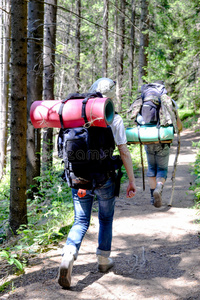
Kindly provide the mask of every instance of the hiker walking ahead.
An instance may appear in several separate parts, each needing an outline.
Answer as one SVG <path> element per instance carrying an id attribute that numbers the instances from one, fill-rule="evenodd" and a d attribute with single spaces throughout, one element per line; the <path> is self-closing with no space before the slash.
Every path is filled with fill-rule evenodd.
<path id="1" fill-rule="evenodd" d="M 71 276 L 73 264 L 77 258 L 81 243 L 89 226 L 94 195 L 96 195 L 98 202 L 99 234 L 98 232 L 98 246 L 96 251 L 98 266 L 98 270 L 101 272 L 105 272 L 111 268 L 114 264 L 112 258 L 110 258 L 112 237 L 112 226 L 114 213 L 115 199 L 115 178 L 111 175 L 106 182 L 100 188 L 95 188 L 94 191 L 86 190 L 85 194 L 81 195 L 78 189 L 72 188 L 72 193 L 74 205 L 74 212 L 75 218 L 74 223 L 68 235 L 66 243 L 63 249 L 63 255 L 59 271 L 59 276 L 58 281 L 61 286 L 65 288 L 70 287 L 71 281 Z M 135 180 L 133 172 L 132 162 L 130 154 L 126 144 L 127 143 L 125 131 L 122 119 L 118 114 L 115 114 L 112 124 L 110 125 L 112 134 L 114 138 L 115 143 L 118 147 L 121 158 L 127 172 L 129 180 L 126 193 L 127 198 L 132 198 L 136 192 Z M 101 78 L 92 85 L 89 92 L 100 92 L 104 97 L 113 99 L 115 96 L 115 82 L 108 78 Z"/>
<path id="2" fill-rule="evenodd" d="M 177 106 L 174 100 L 171 99 L 167 94 L 164 82 L 159 80 L 152 83 L 143 85 L 141 88 L 141 96 L 134 102 L 129 110 L 131 114 L 131 119 L 135 120 L 137 123 L 142 125 L 147 124 L 154 124 L 158 126 L 167 126 L 173 124 L 175 133 L 182 130 L 182 124 L 177 111 Z M 150 188 L 151 200 L 151 204 L 158 208 L 162 206 L 162 193 L 165 181 L 166 181 L 168 172 L 168 166 L 170 150 L 170 143 L 152 143 L 144 146 L 146 151 L 148 167 L 147 172 L 148 181 Z"/>

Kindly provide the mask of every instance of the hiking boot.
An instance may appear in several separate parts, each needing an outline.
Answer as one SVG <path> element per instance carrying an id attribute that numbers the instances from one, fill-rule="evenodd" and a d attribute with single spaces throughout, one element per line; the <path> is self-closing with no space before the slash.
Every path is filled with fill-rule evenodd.
<path id="1" fill-rule="evenodd" d="M 71 275 L 73 267 L 74 260 L 76 259 L 76 251 L 77 251 L 75 247 L 71 245 L 69 245 L 64 247 L 64 251 L 61 263 L 59 268 L 58 283 L 64 288 L 69 288 L 71 284 Z"/>
<path id="2" fill-rule="evenodd" d="M 102 272 L 103 273 L 107 272 L 109 269 L 113 267 L 114 263 L 112 259 L 112 258 L 101 256 L 103 255 L 97 255 L 98 267 L 98 271 Z"/>
<path id="3" fill-rule="evenodd" d="M 153 193 L 154 201 L 153 205 L 158 208 L 162 206 L 162 196 L 163 184 L 161 183 L 157 183 L 156 187 Z"/>

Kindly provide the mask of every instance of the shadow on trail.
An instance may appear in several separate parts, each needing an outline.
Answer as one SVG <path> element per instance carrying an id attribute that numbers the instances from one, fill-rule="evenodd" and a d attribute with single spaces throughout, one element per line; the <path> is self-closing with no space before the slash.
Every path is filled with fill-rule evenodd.
<path id="1" fill-rule="evenodd" d="M 155 239 L 154 244 L 161 243 L 161 246 L 153 247 L 138 246 L 136 247 L 130 247 L 132 241 L 126 236 L 124 236 L 124 250 L 119 253 L 120 249 L 113 249 L 112 253 L 114 256 L 115 250 L 118 254 L 114 257 L 115 266 L 108 272 L 113 272 L 117 276 L 133 279 L 140 280 L 140 285 L 142 285 L 142 280 L 149 280 L 160 277 L 160 278 L 177 279 L 184 275 L 186 269 L 179 266 L 182 260 L 181 255 L 191 250 L 196 249 L 200 246 L 200 239 L 194 235 L 189 235 L 184 237 L 183 241 L 170 242 L 166 240 L 166 245 L 163 247 L 163 241 Z M 104 274 L 97 272 L 97 264 L 89 264 L 80 266 L 74 266 L 73 275 L 88 273 L 84 279 L 78 281 L 76 285 L 71 287 L 70 290 L 79 292 L 84 290 L 88 286 L 92 285 L 94 282 L 99 280 Z M 145 237 L 136 237 L 137 243 L 140 238 L 141 244 L 145 245 Z M 194 258 L 189 256 L 188 260 L 192 260 Z M 126 280 L 123 284 L 126 285 Z"/>
<path id="2" fill-rule="evenodd" d="M 73 285 L 73 281 L 72 279 L 72 284 L 70 288 L 68 289 L 64 289 L 60 286 L 59 286 L 57 282 L 59 265 L 56 267 L 52 267 L 32 272 L 29 274 L 22 275 L 19 277 L 15 279 L 10 282 L 15 288 L 15 289 L 19 288 L 23 288 L 29 285 L 32 285 L 40 283 L 40 285 L 44 286 L 44 288 L 50 287 L 52 284 L 58 286 L 60 290 L 79 292 L 83 291 L 86 287 L 91 285 L 95 282 L 99 280 L 103 275 L 104 277 L 104 273 L 102 273 L 98 272 L 97 267 L 97 263 L 93 263 L 81 264 L 81 265 L 77 262 L 75 262 L 73 268 L 72 277 L 79 276 L 83 276 L 85 273 L 85 277 L 77 282 L 77 283 Z M 0 293 L 0 298 L 3 294 L 5 293 L 1 294 Z M 58 298 L 59 296 L 59 291 L 58 293 Z"/>
<path id="3" fill-rule="evenodd" d="M 148 279 L 152 279 L 158 277 L 163 277 L 167 278 L 176 279 L 182 276 L 186 271 L 186 270 L 179 266 L 182 259 L 181 255 L 191 250 L 199 248 L 200 244 L 200 240 L 198 236 L 194 235 L 185 236 L 183 241 L 170 242 L 166 240 L 166 243 L 160 239 L 154 239 L 151 247 L 146 246 L 145 242 L 145 238 L 136 236 L 136 244 L 138 245 L 139 239 L 141 245 L 136 247 L 130 248 L 130 242 L 133 242 L 128 237 L 124 237 L 124 244 L 127 245 L 125 253 L 120 253 L 116 250 L 119 254 L 116 256 L 115 261 L 114 273 L 117 275 L 121 275 L 124 277 L 128 277 L 141 280 Z M 193 260 L 193 257 L 189 257 L 188 260 Z M 149 241 L 146 243 L 149 244 Z"/>
<path id="4" fill-rule="evenodd" d="M 81 275 L 85 273 L 85 272 L 87 273 L 85 277 L 77 282 L 77 284 L 73 286 L 73 284 L 70 288 L 70 290 L 79 292 L 83 291 L 86 287 L 91 285 L 95 282 L 99 280 L 100 278 L 104 276 L 104 274 L 97 271 L 97 263 L 88 263 L 84 265 L 74 265 L 73 271 L 73 275 Z"/>

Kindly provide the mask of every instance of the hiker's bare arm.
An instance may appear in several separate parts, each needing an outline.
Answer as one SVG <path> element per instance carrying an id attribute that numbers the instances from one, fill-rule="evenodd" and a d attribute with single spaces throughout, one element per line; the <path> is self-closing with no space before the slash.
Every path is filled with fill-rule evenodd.
<path id="1" fill-rule="evenodd" d="M 177 125 L 179 132 L 182 131 L 183 127 L 182 123 L 178 114 L 177 112 L 176 117 L 177 121 Z"/>
<path id="2" fill-rule="evenodd" d="M 126 194 L 127 198 L 131 198 L 135 196 L 136 190 L 135 179 L 133 171 L 132 161 L 131 156 L 126 144 L 120 144 L 122 145 L 118 145 L 118 147 L 120 154 L 122 160 L 127 173 L 129 179 L 129 183 L 128 185 Z"/>

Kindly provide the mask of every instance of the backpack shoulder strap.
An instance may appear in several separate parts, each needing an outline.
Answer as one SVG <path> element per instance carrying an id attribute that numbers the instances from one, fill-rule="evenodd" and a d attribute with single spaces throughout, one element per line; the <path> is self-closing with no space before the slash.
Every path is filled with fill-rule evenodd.
<path id="1" fill-rule="evenodd" d="M 156 127 L 159 129 L 160 127 L 160 114 L 159 114 L 161 106 L 161 98 L 159 94 L 158 98 L 159 104 L 157 112 L 157 119 L 158 119 Z M 160 135 L 160 129 L 159 131 L 159 137 Z M 160 142 L 160 137 L 159 140 Z"/>

